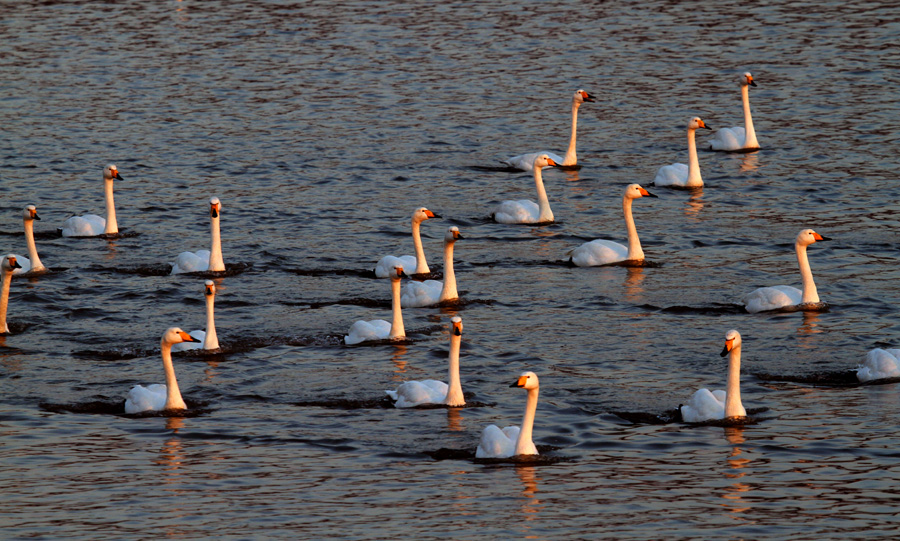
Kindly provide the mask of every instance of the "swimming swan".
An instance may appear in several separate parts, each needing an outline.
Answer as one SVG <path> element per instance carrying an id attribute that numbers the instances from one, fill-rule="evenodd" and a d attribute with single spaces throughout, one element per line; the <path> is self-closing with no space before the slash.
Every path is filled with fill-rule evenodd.
<path id="1" fill-rule="evenodd" d="M 710 149 L 716 151 L 745 151 L 756 150 L 760 148 L 754 129 L 749 102 L 749 86 L 757 86 L 750 72 L 745 72 L 738 79 L 741 89 L 745 128 L 739 126 L 719 129 L 710 143 Z"/>
<path id="2" fill-rule="evenodd" d="M 565 158 L 562 158 L 555 154 L 547 151 L 524 154 L 510 158 L 502 162 L 512 168 L 528 171 L 532 170 L 535 158 L 541 154 L 547 154 L 554 162 L 565 167 L 577 165 L 576 146 L 576 137 L 578 109 L 583 102 L 595 102 L 594 98 L 582 89 L 578 89 L 574 94 L 572 100 L 572 113 L 571 132 L 569 146 Z"/>
<path id="3" fill-rule="evenodd" d="M 695 138 L 695 133 L 698 128 L 712 129 L 700 118 L 695 116 L 689 120 L 687 127 L 687 133 L 689 156 L 689 164 L 677 163 L 661 167 L 658 171 L 654 180 L 654 185 L 658 187 L 684 187 L 691 188 L 703 186 L 698 157 Z"/>
<path id="4" fill-rule="evenodd" d="M 532 372 L 523 372 L 516 381 L 509 386 L 523 388 L 528 391 L 526 406 L 521 426 L 508 426 L 501 430 L 495 425 L 489 425 L 483 431 L 480 442 L 476 451 L 476 458 L 507 458 L 520 455 L 535 455 L 539 454 L 532 440 L 533 425 L 538 401 L 539 387 L 538 377 Z"/>
<path id="5" fill-rule="evenodd" d="M 109 235 L 118 233 L 113 193 L 113 180 L 124 180 L 119 174 L 116 165 L 110 164 L 105 167 L 103 171 L 106 206 L 106 219 L 93 214 L 71 217 L 64 222 L 61 232 L 63 237 L 84 237 L 97 236 L 103 234 Z"/>
<path id="6" fill-rule="evenodd" d="M 820 235 L 811 229 L 804 229 L 799 232 L 795 244 L 795 249 L 802 279 L 803 291 L 791 286 L 782 285 L 759 288 L 744 296 L 742 300 L 748 312 L 753 313 L 800 305 L 815 305 L 820 303 L 807 255 L 807 247 L 817 241 L 826 241 L 832 239 Z M 821 306 L 808 306 L 809 309 L 821 308 Z"/>
<path id="7" fill-rule="evenodd" d="M 41 262 L 37 252 L 34 238 L 33 225 L 33 220 L 40 220 L 34 205 L 29 205 L 24 208 L 23 213 L 24 228 L 27 247 L 29 258 L 16 255 L 17 261 L 21 267 L 20 269 L 15 269 L 13 274 L 18 275 L 28 273 L 35 274 L 47 271 L 47 269 Z"/>
<path id="8" fill-rule="evenodd" d="M 543 167 L 558 166 L 557 162 L 544 153 L 537 156 L 534 160 L 533 165 L 534 177 L 538 198 L 538 205 L 529 200 L 507 201 L 502 202 L 492 216 L 495 221 L 506 224 L 532 223 L 552 223 L 554 218 L 544 186 L 541 171 Z"/>
<path id="9" fill-rule="evenodd" d="M 688 404 L 680 407 L 682 418 L 685 422 L 693 423 L 737 417 L 746 417 L 746 412 L 741 402 L 740 387 L 741 335 L 735 330 L 731 330 L 726 333 L 725 346 L 721 353 L 722 358 L 730 353 L 726 391 L 718 390 L 711 392 L 705 388 L 697 390 L 691 397 Z"/>
<path id="10" fill-rule="evenodd" d="M 866 359 L 863 365 L 859 366 L 857 370 L 857 377 L 860 382 L 867 382 L 881 379 L 896 378 L 900 378 L 900 349 L 886 349 L 877 348 L 868 352 Z"/>
<path id="11" fill-rule="evenodd" d="M 393 256 L 385 256 L 377 263 L 374 271 L 377 278 L 388 278 L 392 269 L 395 265 L 400 265 L 408 269 L 415 269 L 414 274 L 426 274 L 430 273 L 424 253 L 423 247 L 420 234 L 420 226 L 421 222 L 433 218 L 441 218 L 441 216 L 436 214 L 424 207 L 420 207 L 413 212 L 412 219 L 412 233 L 414 244 L 415 256 L 406 255 L 397 257 Z"/>
<path id="12" fill-rule="evenodd" d="M 637 198 L 644 197 L 658 197 L 636 184 L 632 184 L 626 187 L 623 197 L 623 207 L 628 237 L 628 248 L 616 242 L 599 239 L 585 243 L 575 249 L 571 253 L 570 261 L 577 266 L 599 266 L 624 261 L 644 261 L 644 255 L 635 226 L 632 214 L 632 201 Z"/>
<path id="13" fill-rule="evenodd" d="M 172 362 L 171 351 L 172 345 L 181 342 L 196 342 L 197 340 L 179 328 L 173 327 L 166 330 L 161 339 L 161 354 L 165 372 L 166 384 L 153 384 L 147 387 L 136 385 L 127 393 L 125 405 L 125 412 L 129 414 L 140 413 L 146 411 L 158 411 L 174 409 L 179 410 L 188 409 L 182 398 L 176 378 Z"/>
<path id="14" fill-rule="evenodd" d="M 16 256 L 12 254 L 8 254 L 1 259 L 0 264 L 0 272 L 2 272 L 2 288 L 0 288 L 0 333 L 10 333 L 9 329 L 7 325 L 7 313 L 9 292 L 13 272 L 17 269 L 21 268 L 17 261 Z"/>
<path id="15" fill-rule="evenodd" d="M 443 243 L 444 253 L 444 272 L 443 281 L 427 280 L 421 282 L 415 281 L 409 281 L 404 288 L 401 298 L 401 307 L 409 308 L 430 306 L 444 301 L 455 300 L 459 298 L 455 276 L 453 260 L 454 245 L 457 240 L 464 239 L 456 226 L 451 226 L 446 232 Z"/>
<path id="16" fill-rule="evenodd" d="M 172 352 L 176 352 L 197 349 L 210 350 L 214 350 L 219 348 L 216 332 L 214 318 L 214 305 L 216 290 L 215 283 L 211 280 L 206 280 L 204 290 L 206 305 L 206 330 L 194 330 L 189 333 L 198 342 L 187 342 L 177 343 L 172 346 Z"/>
<path id="17" fill-rule="evenodd" d="M 461 318 L 457 316 L 451 319 L 448 384 L 437 380 L 409 381 L 401 383 L 395 391 L 384 391 L 394 402 L 396 408 L 406 408 L 429 404 L 442 404 L 453 407 L 461 407 L 466 405 L 461 386 L 459 371 L 459 359 L 461 339 L 463 327 Z"/>
<path id="18" fill-rule="evenodd" d="M 374 341 L 388 339 L 400 339 L 405 338 L 405 332 L 401 309 L 401 278 L 406 276 L 401 265 L 397 265 L 392 270 L 391 277 L 392 306 L 393 320 L 391 324 L 384 320 L 356 321 L 351 327 L 348 334 L 344 338 L 345 344 L 352 345 L 367 341 Z"/>
<path id="19" fill-rule="evenodd" d="M 179 254 L 172 268 L 171 275 L 194 272 L 221 272 L 226 270 L 223 259 L 219 224 L 222 205 L 217 197 L 210 197 L 211 238 L 211 249 L 194 252 L 183 252 Z"/>

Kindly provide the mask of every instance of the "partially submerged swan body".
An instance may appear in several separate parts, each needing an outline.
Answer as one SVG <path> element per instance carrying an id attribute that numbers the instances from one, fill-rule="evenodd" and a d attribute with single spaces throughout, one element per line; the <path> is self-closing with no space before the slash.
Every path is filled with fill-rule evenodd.
<path id="1" fill-rule="evenodd" d="M 746 417 L 746 411 L 741 402 L 740 386 L 741 337 L 737 330 L 730 330 L 726 335 L 725 347 L 721 353 L 722 357 L 729 356 L 729 363 L 726 390 L 710 391 L 704 388 L 697 391 L 692 395 L 687 405 L 679 406 L 683 421 L 690 423 L 695 423 L 707 421 Z"/>
<path id="2" fill-rule="evenodd" d="M 429 274 L 430 272 L 425 256 L 420 233 L 420 225 L 423 221 L 434 218 L 441 218 L 441 216 L 436 214 L 424 207 L 420 207 L 415 210 L 412 216 L 412 234 L 416 256 L 407 255 L 403 256 L 385 256 L 377 263 L 374 271 L 377 278 L 389 278 L 392 270 L 395 266 L 399 265 L 406 269 L 416 269 L 412 274 Z"/>
<path id="3" fill-rule="evenodd" d="M 113 235 L 118 233 L 115 207 L 113 193 L 113 186 L 114 180 L 123 180 L 114 164 L 109 164 L 104 168 L 103 172 L 106 207 L 106 218 L 93 214 L 69 217 L 64 223 L 60 233 L 65 237 L 88 237 L 102 235 Z"/>
<path id="4" fill-rule="evenodd" d="M 392 269 L 391 278 L 392 308 L 393 320 L 389 322 L 383 320 L 357 321 L 353 324 L 344 339 L 345 345 L 353 345 L 368 341 L 375 341 L 389 339 L 401 339 L 406 338 L 401 308 L 401 278 L 406 276 L 402 266 L 398 265 Z"/>
<path id="5" fill-rule="evenodd" d="M 10 333 L 7 323 L 7 318 L 8 300 L 12 276 L 15 270 L 21 268 L 14 254 L 8 254 L 0 260 L 0 272 L 2 272 L 2 286 L 0 286 L 0 333 Z"/>
<path id="6" fill-rule="evenodd" d="M 538 199 L 538 203 L 529 200 L 503 201 L 497 208 L 492 216 L 496 222 L 507 224 L 527 224 L 550 223 L 554 221 L 554 216 L 550 207 L 548 198 L 543 183 L 541 170 L 545 167 L 559 165 L 556 161 L 550 158 L 548 154 L 544 153 L 537 156 L 533 162 L 533 173 Z"/>
<path id="7" fill-rule="evenodd" d="M 183 410 L 188 409 L 181 395 L 176 378 L 172 362 L 171 351 L 172 345 L 183 342 L 193 342 L 198 341 L 179 328 L 173 327 L 166 330 L 161 339 L 161 354 L 163 362 L 166 380 L 166 385 L 154 384 L 147 387 L 136 385 L 127 393 L 125 404 L 125 412 L 129 414 L 141 413 L 147 411 Z"/>
<path id="8" fill-rule="evenodd" d="M 900 378 L 900 349 L 885 349 L 877 348 L 868 352 L 865 362 L 857 368 L 857 377 L 860 382 L 866 382 L 884 379 Z"/>
<path id="9" fill-rule="evenodd" d="M 13 270 L 13 275 L 28 274 L 36 274 L 46 272 L 47 268 L 42 264 L 38 255 L 34 238 L 33 223 L 34 220 L 40 220 L 34 205 L 29 205 L 24 208 L 23 213 L 24 230 L 29 257 L 15 256 L 21 268 Z"/>
<path id="10" fill-rule="evenodd" d="M 210 205 L 211 239 L 211 250 L 200 250 L 196 252 L 182 252 L 176 259 L 171 271 L 172 275 L 184 273 L 199 272 L 222 272 L 226 270 L 223 259 L 220 230 L 220 215 L 222 206 L 220 200 L 216 197 L 211 197 L 209 201 Z"/>
<path id="11" fill-rule="evenodd" d="M 749 98 L 749 86 L 757 86 L 750 72 L 745 72 L 738 79 L 741 90 L 744 119 L 744 127 L 739 126 L 719 129 L 710 143 L 710 150 L 717 151 L 736 152 L 758 150 L 760 146 L 757 140 L 750 109 Z"/>
<path id="12" fill-rule="evenodd" d="M 437 380 L 407 381 L 400 384 L 395 391 L 384 391 L 394 402 L 394 406 L 398 408 L 407 408 L 431 404 L 442 404 L 452 407 L 461 407 L 466 405 L 462 390 L 459 369 L 459 356 L 463 326 L 460 316 L 452 317 L 450 328 L 450 348 L 448 362 L 448 378 L 449 384 Z"/>
<path id="13" fill-rule="evenodd" d="M 443 243 L 444 253 L 444 275 L 442 281 L 426 280 L 421 282 L 415 281 L 409 281 L 404 288 L 401 297 L 401 307 L 407 308 L 431 306 L 446 301 L 455 300 L 459 298 L 454 270 L 453 257 L 454 246 L 456 241 L 464 238 L 456 226 L 450 226 L 446 232 Z"/>
<path id="14" fill-rule="evenodd" d="M 659 169 L 653 182 L 656 187 L 692 188 L 698 188 L 704 186 L 700 170 L 695 138 L 696 130 L 700 128 L 711 129 L 700 117 L 694 117 L 689 120 L 687 127 L 687 133 L 689 157 L 688 165 L 680 163 L 664 166 Z"/>
<path id="15" fill-rule="evenodd" d="M 644 258 L 644 253 L 641 246 L 632 215 L 632 200 L 642 197 L 658 197 L 637 184 L 631 184 L 625 188 L 622 200 L 628 238 L 628 247 L 624 246 L 616 242 L 600 239 L 584 243 L 570 252 L 570 260 L 574 265 L 583 267 L 604 265 L 626 261 L 642 262 Z"/>
<path id="16" fill-rule="evenodd" d="M 476 458 L 508 458 L 521 455 L 535 455 L 539 454 L 532 439 L 533 428 L 539 393 L 539 380 L 534 372 L 524 372 L 509 386 L 523 388 L 528 391 L 526 405 L 521 425 L 517 426 L 509 426 L 501 429 L 495 425 L 489 425 L 483 431 L 479 445 L 476 451 Z"/>
<path id="17" fill-rule="evenodd" d="M 194 342 L 184 342 L 173 344 L 172 351 L 175 352 L 198 349 L 207 350 L 214 350 L 219 349 L 214 319 L 214 304 L 216 292 L 216 288 L 215 283 L 211 280 L 206 280 L 204 286 L 204 292 L 206 304 L 206 330 L 196 330 L 190 331 L 190 335 L 198 341 Z"/>
<path id="18" fill-rule="evenodd" d="M 832 239 L 820 235 L 811 229 L 804 229 L 799 232 L 795 242 L 795 250 L 802 279 L 803 291 L 791 286 L 782 285 L 759 288 L 744 296 L 742 300 L 746 310 L 751 313 L 799 307 L 814 310 L 823 308 L 825 304 L 820 302 L 808 259 L 807 246 L 819 241 L 826 241 Z"/>

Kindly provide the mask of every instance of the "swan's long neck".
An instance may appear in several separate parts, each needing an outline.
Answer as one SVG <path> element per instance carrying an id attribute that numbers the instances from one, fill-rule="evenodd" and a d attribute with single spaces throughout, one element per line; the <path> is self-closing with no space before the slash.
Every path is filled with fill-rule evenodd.
<path id="1" fill-rule="evenodd" d="M 515 455 L 527 454 L 531 454 L 531 450 L 534 446 L 532 439 L 533 427 L 537 407 L 539 388 L 528 389 L 526 406 L 522 422 L 520 428 L 520 432 L 516 444 Z"/>
<path id="2" fill-rule="evenodd" d="M 569 145 L 562 165 L 567 166 L 577 165 L 576 146 L 577 118 L 578 114 L 579 104 L 573 100 L 572 107 L 571 130 Z"/>
<path id="3" fill-rule="evenodd" d="M 108 179 L 104 179 L 104 185 L 106 205 L 106 221 L 104 234 L 117 234 L 118 230 L 113 192 L 114 179 L 110 178 Z"/>
<path id="4" fill-rule="evenodd" d="M 449 359 L 448 391 L 444 403 L 450 406 L 465 406 L 465 401 L 461 387 L 461 383 L 459 371 L 459 359 L 461 340 L 461 336 L 451 331 L 451 335 Z"/>
<path id="5" fill-rule="evenodd" d="M 416 267 L 415 274 L 425 274 L 430 272 L 425 256 L 420 234 L 420 228 L 421 222 L 417 221 L 413 218 L 412 225 L 412 233 L 416 257 Z"/>
<path id="6" fill-rule="evenodd" d="M 444 273 L 443 284 L 440 296 L 439 301 L 451 300 L 459 298 L 455 276 L 453 260 L 454 241 L 445 242 L 444 249 Z"/>
<path id="7" fill-rule="evenodd" d="M 393 318 L 390 331 L 389 338 L 393 339 L 405 337 L 405 331 L 401 308 L 401 280 L 398 278 L 391 280 L 392 300 L 392 314 Z"/>
<path id="8" fill-rule="evenodd" d="M 220 214 L 215 217 L 211 217 L 211 246 L 208 271 L 215 272 L 225 271 L 225 267 L 223 259 L 220 232 Z"/>
<path id="9" fill-rule="evenodd" d="M 688 128 L 687 132 L 689 156 L 689 168 L 687 181 L 685 185 L 689 187 L 698 187 L 703 186 L 703 181 L 701 176 L 698 156 L 695 138 L 696 133 L 696 129 Z"/>
<path id="10" fill-rule="evenodd" d="M 742 85 L 741 89 L 743 109 L 744 114 L 745 134 L 744 148 L 758 148 L 759 146 L 755 132 L 752 119 L 749 101 L 749 85 Z"/>
<path id="11" fill-rule="evenodd" d="M 24 227 L 27 246 L 29 256 L 28 256 L 31 263 L 31 272 L 37 272 L 45 270 L 45 268 L 39 258 L 36 248 L 33 229 L 33 220 L 29 219 L 30 220 L 24 220 Z"/>
<path id="12" fill-rule="evenodd" d="M 7 325 L 7 313 L 9 292 L 12 276 L 12 270 L 8 271 L 3 271 L 2 284 L 2 289 L 0 289 L 0 333 L 10 333 L 9 329 Z"/>
<path id="13" fill-rule="evenodd" d="M 171 352 L 172 345 L 163 340 L 161 344 L 161 353 L 165 371 L 167 392 L 167 398 L 165 404 L 164 409 L 187 409 L 180 392 L 176 378 L 172 361 Z"/>
<path id="14" fill-rule="evenodd" d="M 740 390 L 740 368 L 741 346 L 739 345 L 730 351 L 726 391 L 725 417 L 742 417 L 747 415 L 741 401 Z"/>
<path id="15" fill-rule="evenodd" d="M 808 259 L 807 251 L 807 247 L 797 242 L 795 246 L 803 286 L 801 303 L 816 303 L 820 302 Z"/>
<path id="16" fill-rule="evenodd" d="M 214 305 L 215 295 L 206 295 L 206 333 L 203 345 L 203 349 L 210 350 L 219 349 L 219 344 L 217 338 L 214 320 Z"/>
<path id="17" fill-rule="evenodd" d="M 541 167 L 534 167 L 534 178 L 538 197 L 539 215 L 538 222 L 552 222 L 554 218 L 544 186 L 542 179 L 542 174 Z"/>
<path id="18" fill-rule="evenodd" d="M 636 229 L 632 213 L 632 203 L 633 199 L 624 196 L 623 201 L 623 207 L 625 219 L 628 238 L 628 252 L 625 260 L 644 260 L 644 255 Z"/>

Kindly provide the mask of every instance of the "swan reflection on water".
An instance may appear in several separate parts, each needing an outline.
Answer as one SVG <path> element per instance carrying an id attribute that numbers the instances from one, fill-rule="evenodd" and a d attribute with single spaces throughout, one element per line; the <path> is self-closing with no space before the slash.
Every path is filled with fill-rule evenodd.
<path id="1" fill-rule="evenodd" d="M 740 163 L 740 172 L 754 172 L 758 170 L 760 166 L 759 163 L 759 151 L 739 155 Z"/>
<path id="2" fill-rule="evenodd" d="M 746 476 L 750 471 L 744 471 L 749 465 L 751 461 L 742 455 L 744 451 L 738 446 L 746 441 L 743 435 L 744 427 L 724 427 L 724 434 L 727 441 L 733 446 L 727 462 L 728 468 L 724 473 L 725 478 L 737 480 Z M 723 506 L 735 514 L 742 513 L 751 509 L 749 503 L 743 496 L 750 491 L 751 485 L 742 482 L 736 481 L 726 487 L 725 492 L 722 496 L 726 501 Z"/>
<path id="3" fill-rule="evenodd" d="M 403 344 L 393 344 L 394 350 L 391 355 L 391 361 L 395 367 L 394 372 L 397 376 L 393 378 L 396 381 L 400 381 L 403 379 L 399 377 L 407 371 L 407 362 L 404 358 L 408 352 L 408 347 Z"/>
<path id="4" fill-rule="evenodd" d="M 520 508 L 524 521 L 532 521 L 539 518 L 539 514 L 544 506 L 536 496 L 538 492 L 538 481 L 537 470 L 534 466 L 522 465 L 516 465 L 515 470 L 522 484 L 522 499 Z"/>
<path id="5" fill-rule="evenodd" d="M 700 189 L 692 190 L 690 197 L 685 203 L 684 214 L 695 222 L 699 222 L 699 214 L 705 205 L 703 198 L 704 193 L 701 187 Z"/>
<path id="6" fill-rule="evenodd" d="M 626 267 L 626 274 L 624 282 L 625 292 L 626 299 L 630 302 L 638 302 L 641 298 L 645 290 L 642 286 L 642 283 L 646 277 L 643 267 Z"/>

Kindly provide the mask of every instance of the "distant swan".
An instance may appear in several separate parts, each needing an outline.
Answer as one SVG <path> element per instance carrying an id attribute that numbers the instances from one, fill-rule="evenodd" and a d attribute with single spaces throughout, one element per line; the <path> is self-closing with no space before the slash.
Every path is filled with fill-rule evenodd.
<path id="1" fill-rule="evenodd" d="M 396 408 L 406 408 L 429 404 L 443 404 L 453 407 L 461 407 L 465 405 L 465 401 L 461 387 L 459 371 L 459 359 L 461 339 L 463 327 L 461 318 L 458 316 L 451 318 L 448 384 L 437 380 L 409 381 L 401 383 L 395 391 L 384 391 L 394 402 Z"/>
<path id="2" fill-rule="evenodd" d="M 10 333 L 7 323 L 7 316 L 8 300 L 12 275 L 15 270 L 21 268 L 17 261 L 16 256 L 12 254 L 8 254 L 1 259 L 0 264 L 0 272 L 2 272 L 2 288 L 0 288 L 0 333 Z"/>
<path id="3" fill-rule="evenodd" d="M 719 129 L 710 143 L 711 150 L 718 151 L 756 150 L 760 148 L 755 132 L 753 124 L 749 102 L 749 86 L 757 86 L 750 72 L 745 72 L 738 79 L 741 89 L 745 128 L 739 126 Z"/>
<path id="4" fill-rule="evenodd" d="M 17 275 L 29 273 L 34 274 L 45 272 L 47 269 L 41 262 L 37 252 L 34 238 L 33 225 L 33 220 L 40 220 L 34 205 L 29 205 L 24 208 L 23 212 L 24 230 L 29 258 L 16 255 L 17 261 L 22 268 L 14 270 L 13 274 Z"/>
<path id="5" fill-rule="evenodd" d="M 392 269 L 396 265 L 400 265 L 407 269 L 415 269 L 414 274 L 429 274 L 430 270 L 426 261 L 420 234 L 420 225 L 422 221 L 433 218 L 442 218 L 425 207 L 420 207 L 413 212 L 412 219 L 412 234 L 416 256 L 407 255 L 398 257 L 394 256 L 385 256 L 376 264 L 375 273 L 377 278 L 388 278 Z"/>
<path id="6" fill-rule="evenodd" d="M 445 301 L 459 299 L 455 276 L 453 260 L 454 245 L 457 240 L 464 239 L 456 226 L 451 226 L 446 232 L 443 243 L 444 253 L 444 271 L 443 281 L 427 280 L 421 282 L 415 281 L 409 281 L 404 288 L 401 298 L 401 307 L 409 308 L 430 306 Z"/>
<path id="7" fill-rule="evenodd" d="M 206 305 L 206 330 L 194 330 L 189 333 L 198 342 L 187 342 L 177 343 L 172 346 L 172 351 L 176 352 L 196 349 L 211 350 L 215 350 L 219 348 L 216 332 L 214 318 L 214 305 L 216 290 L 215 283 L 211 280 L 206 280 L 204 290 Z"/>
<path id="8" fill-rule="evenodd" d="M 171 272 L 172 275 L 183 273 L 200 272 L 221 272 L 226 270 L 223 260 L 219 222 L 222 205 L 217 197 L 211 197 L 210 202 L 211 236 L 211 249 L 194 252 L 183 252 L 178 255 Z"/>
<path id="9" fill-rule="evenodd" d="M 526 406 L 521 426 L 509 426 L 501 429 L 495 425 L 489 425 L 483 431 L 480 443 L 476 451 L 476 458 L 507 458 L 520 455 L 535 455 L 539 454 L 532 440 L 533 425 L 538 401 L 539 387 L 538 377 L 532 372 L 523 372 L 516 381 L 510 387 L 524 388 L 528 391 Z"/>
<path id="10" fill-rule="evenodd" d="M 658 197 L 636 184 L 632 184 L 626 187 L 623 197 L 623 207 L 628 238 L 628 248 L 616 242 L 599 239 L 585 243 L 572 251 L 570 261 L 580 267 L 604 265 L 624 261 L 644 261 L 644 255 L 632 216 L 632 201 L 637 198 L 644 197 Z"/>
<path id="11" fill-rule="evenodd" d="M 877 348 L 868 352 L 865 362 L 857 370 L 857 377 L 860 382 L 867 382 L 881 379 L 900 378 L 900 349 L 883 349 Z"/>
<path id="12" fill-rule="evenodd" d="M 502 202 L 492 216 L 495 221 L 506 224 L 531 223 L 550 223 L 554 221 L 554 216 L 550 208 L 549 201 L 543 183 L 541 169 L 545 167 L 559 165 L 556 161 L 552 159 L 545 153 L 535 157 L 533 164 L 534 177 L 538 198 L 538 203 L 529 200 L 507 201 Z"/>
<path id="13" fill-rule="evenodd" d="M 700 117 L 694 117 L 689 120 L 687 128 L 687 133 L 689 156 L 689 164 L 677 163 L 661 167 L 658 171 L 654 180 L 654 185 L 658 187 L 681 187 L 694 188 L 703 186 L 698 157 L 695 138 L 695 133 L 698 128 L 710 129 Z"/>
<path id="14" fill-rule="evenodd" d="M 799 232 L 795 244 L 795 249 L 801 274 L 803 287 L 802 291 L 792 286 L 782 285 L 759 288 L 744 296 L 742 300 L 747 311 L 751 313 L 774 310 L 799 305 L 810 305 L 810 309 L 821 308 L 813 305 L 820 303 L 807 255 L 807 247 L 817 241 L 826 241 L 832 239 L 820 235 L 811 229 L 804 229 Z"/>
<path id="15" fill-rule="evenodd" d="M 391 278 L 392 305 L 393 321 L 389 323 L 383 320 L 357 321 L 351 326 L 348 334 L 344 338 L 345 344 L 352 345 L 367 341 L 374 341 L 388 339 L 400 339 L 405 338 L 405 332 L 401 309 L 401 278 L 406 276 L 402 266 L 398 265 L 392 269 Z"/>
<path id="16" fill-rule="evenodd" d="M 109 235 L 118 233 L 113 192 L 113 180 L 124 180 L 119 174 L 116 165 L 110 164 L 105 167 L 103 172 L 106 207 L 106 219 L 94 214 L 71 217 L 64 222 L 61 232 L 63 237 L 87 237 L 105 234 Z"/>
<path id="17" fill-rule="evenodd" d="M 125 405 L 125 412 L 129 414 L 140 413 L 146 411 L 181 410 L 188 409 L 182 398 L 175 375 L 171 354 L 172 345 L 181 342 L 196 342 L 197 340 L 179 328 L 173 327 L 166 330 L 161 339 L 161 354 L 165 371 L 166 385 L 154 384 L 147 387 L 136 385 L 127 393 Z"/>
<path id="18" fill-rule="evenodd" d="M 726 335 L 726 341 L 721 356 L 725 358 L 730 352 L 726 391 L 718 390 L 712 392 L 704 388 L 697 391 L 691 396 L 688 404 L 680 407 L 682 418 L 685 422 L 693 423 L 737 417 L 746 417 L 746 412 L 741 402 L 740 387 L 741 335 L 735 330 L 730 330 Z"/>
<path id="19" fill-rule="evenodd" d="M 571 123 L 571 132 L 569 146 L 565 157 L 563 158 L 555 154 L 548 151 L 522 154 L 503 161 L 509 167 L 526 171 L 532 170 L 535 158 L 542 154 L 547 154 L 554 162 L 565 167 L 577 165 L 576 146 L 576 137 L 578 109 L 583 102 L 594 102 L 594 98 L 582 89 L 578 89 L 574 94 L 572 99 L 571 114 L 572 118 Z"/>

